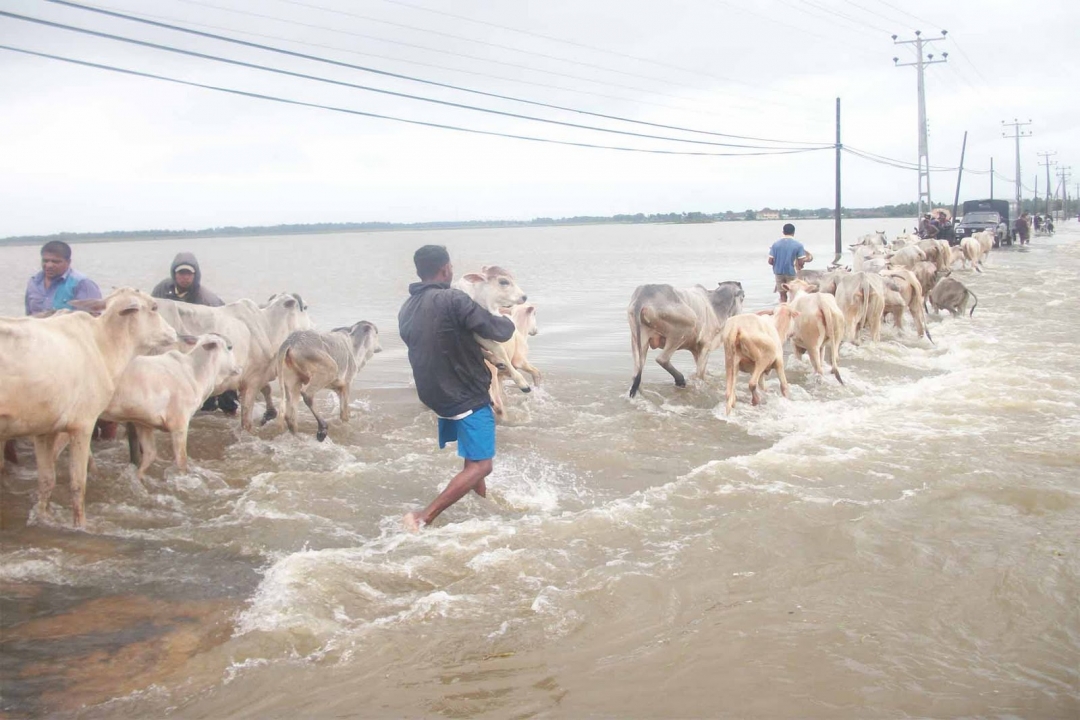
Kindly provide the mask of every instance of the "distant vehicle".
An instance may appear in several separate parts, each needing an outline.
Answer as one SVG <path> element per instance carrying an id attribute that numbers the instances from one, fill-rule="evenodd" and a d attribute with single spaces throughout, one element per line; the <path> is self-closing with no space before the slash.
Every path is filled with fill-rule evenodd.
<path id="1" fill-rule="evenodd" d="M 1014 238 L 1014 234 L 1009 218 L 1009 203 L 1005 200 L 986 200 L 964 201 L 962 219 L 955 227 L 955 237 L 949 241 L 951 245 L 959 245 L 962 239 L 984 230 L 992 230 L 995 235 L 994 246 L 998 247 L 1005 244 L 1012 245 Z"/>

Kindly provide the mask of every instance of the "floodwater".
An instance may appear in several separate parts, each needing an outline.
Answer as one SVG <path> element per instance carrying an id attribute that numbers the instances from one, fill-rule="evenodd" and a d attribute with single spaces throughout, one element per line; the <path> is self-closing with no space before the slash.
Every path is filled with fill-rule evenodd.
<path id="1" fill-rule="evenodd" d="M 51 517 L 28 519 L 36 491 L 32 454 L 26 443 L 0 485 L 0 715 L 101 718 L 182 717 L 735 717 L 1080 717 L 1080 339 L 1077 334 L 1080 232 L 1074 222 L 1026 247 L 994 251 L 984 274 L 958 273 L 980 298 L 973 317 L 932 320 L 933 344 L 886 325 L 881 343 L 842 347 L 843 386 L 790 359 L 791 400 L 769 378 L 763 405 L 751 408 L 743 375 L 734 414 L 723 416 L 723 353 L 714 353 L 708 380 L 680 390 L 650 361 L 638 399 L 627 398 L 632 367 L 625 307 L 636 284 L 743 282 L 748 311 L 775 302 L 766 254 L 779 222 L 606 226 L 108 243 L 75 246 L 75 265 L 103 285 L 149 287 L 163 277 L 176 250 L 196 252 L 208 286 L 228 299 L 299 291 L 323 329 L 366 319 L 381 329 L 383 347 L 354 382 L 352 422 L 331 421 L 329 440 L 316 443 L 314 421 L 301 410 L 301 437 L 268 426 L 248 435 L 220 413 L 192 420 L 190 475 L 170 468 L 167 440 L 145 484 L 126 466 L 124 441 L 95 444 L 99 474 L 88 483 L 87 532 L 71 532 L 65 469 L 61 470 Z M 395 317 L 412 277 L 411 252 L 430 242 L 448 245 L 459 274 L 489 263 L 510 267 L 537 306 L 540 334 L 530 340 L 531 358 L 545 375 L 536 393 L 511 396 L 487 501 L 471 495 L 418 536 L 402 532 L 401 514 L 429 501 L 460 465 L 452 451 L 436 449 L 434 417 L 416 401 Z M 36 265 L 37 247 L 0 247 L 0 314 L 21 314 L 22 288 Z M 832 223 L 801 220 L 798 234 L 824 266 L 831 258 Z M 880 228 L 895 235 L 901 221 L 845 222 L 846 239 Z M 689 373 L 693 362 L 684 352 L 675 363 Z"/>

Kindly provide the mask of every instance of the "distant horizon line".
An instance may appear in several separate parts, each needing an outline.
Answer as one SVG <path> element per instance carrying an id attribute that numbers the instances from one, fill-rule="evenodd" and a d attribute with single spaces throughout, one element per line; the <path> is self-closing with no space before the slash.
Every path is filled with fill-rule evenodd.
<path id="1" fill-rule="evenodd" d="M 717 222 L 829 219 L 833 218 L 834 208 L 773 208 L 766 206 L 760 210 L 726 211 L 707 213 L 697 211 L 662 213 L 624 213 L 606 216 L 582 215 L 558 218 L 537 217 L 527 220 L 480 220 L 401 222 L 369 221 L 362 222 L 282 223 L 271 225 L 220 226 L 191 230 L 148 229 L 79 232 L 63 231 L 49 234 L 17 235 L 0 238 L 0 245 L 19 245 L 58 240 L 85 242 L 186 237 L 195 238 L 330 233 L 347 231 L 370 232 L 408 230 L 492 229 L 512 227 L 534 227 L 600 224 L 699 224 Z M 905 204 L 860 208 L 841 207 L 841 217 L 847 219 L 900 218 L 914 217 L 915 202 Z"/>

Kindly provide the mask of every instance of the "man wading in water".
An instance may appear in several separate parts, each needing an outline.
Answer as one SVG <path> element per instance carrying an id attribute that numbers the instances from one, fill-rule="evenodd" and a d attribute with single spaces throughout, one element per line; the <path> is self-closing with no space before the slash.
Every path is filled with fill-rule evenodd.
<path id="1" fill-rule="evenodd" d="M 512 338 L 516 327 L 508 317 L 495 316 L 460 290 L 450 288 L 454 270 L 444 246 L 426 245 L 414 252 L 414 263 L 421 282 L 410 284 L 410 296 L 399 311 L 399 334 L 408 347 L 408 354 L 419 399 L 438 416 L 438 441 L 441 449 L 451 442 L 457 442 L 458 453 L 464 460 L 464 467 L 423 511 L 406 513 L 403 520 L 408 530 L 417 531 L 472 490 L 486 498 L 485 479 L 492 471 L 495 448 L 495 421 L 489 394 L 491 376 L 474 335 L 503 343 Z"/>

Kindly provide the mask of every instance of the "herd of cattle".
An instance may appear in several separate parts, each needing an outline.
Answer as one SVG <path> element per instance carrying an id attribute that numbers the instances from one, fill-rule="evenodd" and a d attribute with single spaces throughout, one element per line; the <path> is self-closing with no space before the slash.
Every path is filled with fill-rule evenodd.
<path id="1" fill-rule="evenodd" d="M 286 293 L 273 296 L 262 307 L 249 299 L 212 307 L 154 298 L 138 290 L 124 287 L 99 300 L 73 301 L 79 312 L 59 311 L 44 317 L 0 318 L 0 443 L 17 438 L 33 438 L 39 485 L 37 513 L 46 514 L 56 475 L 56 458 L 70 445 L 70 479 L 74 525 L 85 525 L 84 499 L 88 469 L 94 468 L 89 445 L 95 425 L 102 420 L 128 424 L 128 444 L 141 480 L 156 458 L 154 429 L 170 433 L 176 466 L 186 473 L 188 423 L 208 398 L 233 389 L 240 395 L 240 428 L 253 430 L 255 400 L 261 392 L 266 405 L 260 425 L 279 416 L 269 384 L 278 379 L 284 404 L 281 420 L 295 434 L 299 400 L 303 400 L 316 420 L 318 441 L 326 438 L 327 425 L 313 402 L 316 393 L 327 388 L 337 393 L 341 421 L 349 421 L 349 393 L 354 377 L 381 347 L 377 327 L 366 320 L 327 332 L 315 331 L 301 296 Z M 510 341 L 489 347 L 492 375 L 492 400 L 501 415 L 503 411 L 501 378 L 508 375 L 524 392 L 532 388 L 520 373 L 523 369 L 538 383 L 541 373 L 527 361 L 528 336 L 536 332 L 535 311 L 506 270 L 488 266 L 459 280 L 457 285 L 489 310 L 510 315 L 518 331 Z"/>
<path id="2" fill-rule="evenodd" d="M 993 234 L 986 231 L 964 239 L 959 247 L 950 247 L 948 242 L 905 235 L 888 242 L 884 232 L 864 236 L 852 246 L 853 267 L 819 271 L 800 269 L 796 279 L 782 286 L 791 298 L 777 308 L 743 314 L 744 293 L 740 282 L 725 281 L 712 291 L 700 286 L 680 290 L 668 285 L 642 285 L 635 290 L 628 310 L 634 366 L 630 398 L 638 392 L 648 349 L 661 349 L 657 362 L 674 377 L 676 386 L 685 386 L 685 378 L 670 362 L 677 350 L 689 350 L 695 359 L 697 378 L 704 379 L 710 351 L 724 346 L 726 372 L 725 405 L 727 414 L 734 408 L 736 375 L 740 371 L 750 374 L 749 388 L 754 406 L 759 402 L 758 384 L 767 372 L 776 371 L 784 397 L 788 397 L 788 383 L 784 371 L 783 346 L 791 338 L 796 357 L 808 354 L 815 373 L 822 375 L 822 350 L 827 349 L 833 376 L 842 384 L 838 360 L 841 341 L 858 344 L 864 328 L 875 342 L 879 340 L 882 319 L 890 315 L 899 330 L 905 313 L 911 315 L 917 335 L 933 342 L 926 324 L 927 305 L 956 315 L 965 313 L 969 300 L 978 298 L 958 280 L 949 276 L 956 265 L 981 271 L 993 245 Z"/>
<path id="3" fill-rule="evenodd" d="M 85 525 L 84 501 L 92 432 L 98 420 L 127 423 L 132 459 L 140 458 L 138 473 L 141 479 L 156 458 L 154 429 L 170 433 L 176 466 L 186 472 L 188 422 L 208 398 L 230 389 L 239 392 L 241 429 L 253 430 L 255 401 L 260 392 L 266 403 L 261 425 L 278 416 L 269 383 L 279 380 L 284 404 L 282 421 L 295 434 L 298 403 L 302 399 L 316 419 L 318 440 L 326 439 L 327 425 L 313 404 L 315 393 L 328 388 L 338 394 L 341 421 L 349 420 L 349 391 L 354 377 L 380 348 L 378 328 L 367 320 L 323 333 L 314 329 L 303 300 L 296 294 L 277 294 L 262 306 L 245 299 L 216 308 L 159 299 L 126 287 L 101 300 L 75 301 L 82 312 L 61 311 L 44 318 L 0 318 L 0 444 L 14 438 L 33 437 L 39 483 L 38 514 L 46 514 L 55 479 L 56 457 L 70 444 L 70 479 L 74 525 Z M 963 314 L 971 292 L 949 274 L 956 263 L 980 271 L 992 245 L 992 236 L 967 238 L 959 249 L 944 242 L 903 236 L 889 242 L 878 232 L 855 244 L 852 270 L 804 271 L 785 288 L 792 298 L 774 309 L 742 314 L 744 292 L 740 283 L 727 280 L 711 291 L 699 286 L 683 290 L 666 285 L 643 285 L 635 290 L 628 310 L 635 372 L 630 397 L 638 392 L 648 349 L 661 349 L 657 362 L 683 387 L 686 379 L 670 362 L 673 353 L 684 348 L 694 355 L 698 378 L 704 377 L 710 352 L 723 344 L 727 371 L 726 409 L 734 407 L 736 372 L 749 372 L 753 404 L 758 404 L 758 384 L 765 373 L 776 370 L 784 396 L 789 392 L 783 364 L 783 344 L 791 337 L 798 358 L 807 353 L 816 372 L 822 375 L 821 354 L 827 349 L 833 375 L 842 383 L 837 355 L 841 341 L 857 343 L 864 328 L 878 341 L 882 317 L 890 314 L 899 328 L 905 312 L 912 316 L 917 333 L 930 339 L 925 320 L 925 304 Z M 536 310 L 508 270 L 488 265 L 454 283 L 490 312 L 510 315 L 517 332 L 506 344 L 481 340 L 492 375 L 491 398 L 498 416 L 505 414 L 503 379 L 509 379 L 524 393 L 540 381 L 541 373 L 528 361 L 528 338 L 537 333 Z"/>

